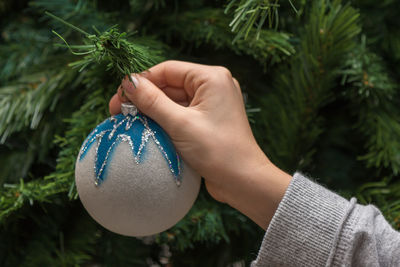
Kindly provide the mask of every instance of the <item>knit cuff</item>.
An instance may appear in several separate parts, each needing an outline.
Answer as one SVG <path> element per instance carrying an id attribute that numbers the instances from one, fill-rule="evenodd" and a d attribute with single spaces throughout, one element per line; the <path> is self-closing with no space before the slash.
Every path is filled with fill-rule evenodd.
<path id="1" fill-rule="evenodd" d="M 339 235 L 354 204 L 354 201 L 350 202 L 338 195 L 304 177 L 300 173 L 296 173 L 293 177 L 289 186 L 272 219 L 264 237 L 257 259 L 252 263 L 252 267 L 265 266 L 325 266 L 331 262 L 339 239 Z"/>

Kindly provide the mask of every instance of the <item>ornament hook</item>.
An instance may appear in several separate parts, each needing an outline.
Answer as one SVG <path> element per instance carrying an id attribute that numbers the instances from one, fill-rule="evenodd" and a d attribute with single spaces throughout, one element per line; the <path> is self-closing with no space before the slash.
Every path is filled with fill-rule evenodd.
<path id="1" fill-rule="evenodd" d="M 137 107 L 130 102 L 124 102 L 126 103 L 121 103 L 121 110 L 124 116 L 127 116 L 129 114 L 133 116 L 136 116 L 138 112 L 138 111 Z"/>

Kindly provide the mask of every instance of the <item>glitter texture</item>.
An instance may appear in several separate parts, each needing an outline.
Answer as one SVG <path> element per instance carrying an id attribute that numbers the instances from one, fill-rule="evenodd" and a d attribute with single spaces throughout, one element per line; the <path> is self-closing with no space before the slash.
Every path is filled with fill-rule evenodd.
<path id="1" fill-rule="evenodd" d="M 200 176 L 188 165 L 182 161 L 181 175 L 182 179 L 181 185 L 177 186 L 168 165 L 158 146 L 150 136 L 146 145 L 146 151 L 142 158 L 140 164 L 136 164 L 132 156 L 132 148 L 128 141 L 121 141 L 114 149 L 111 159 L 107 165 L 107 177 L 99 187 L 94 184 L 95 171 L 93 167 L 96 157 L 95 145 L 90 148 L 83 160 L 77 159 L 75 169 L 75 179 L 79 197 L 85 208 L 94 219 L 110 231 L 129 236 L 146 236 L 155 234 L 168 229 L 185 216 L 194 202 L 199 191 L 201 180 Z"/>
<path id="2" fill-rule="evenodd" d="M 119 114 L 107 119 L 96 127 L 89 135 L 83 144 L 78 157 L 79 161 L 83 159 L 92 145 L 96 143 L 96 148 L 94 168 L 95 178 L 95 184 L 100 185 L 106 178 L 107 166 L 112 157 L 113 152 L 120 142 L 127 142 L 131 149 L 135 163 L 140 164 L 142 157 L 146 150 L 146 145 L 150 138 L 153 139 L 159 150 L 162 154 L 175 181 L 178 186 L 181 184 L 181 164 L 180 159 L 173 145 L 168 136 L 158 124 L 141 113 L 133 114 L 129 113 L 125 115 Z"/>

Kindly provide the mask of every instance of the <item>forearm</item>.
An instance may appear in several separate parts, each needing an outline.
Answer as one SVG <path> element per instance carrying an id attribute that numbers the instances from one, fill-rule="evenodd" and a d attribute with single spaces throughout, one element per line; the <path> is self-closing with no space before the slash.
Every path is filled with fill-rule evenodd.
<path id="1" fill-rule="evenodd" d="M 364 206 L 356 204 L 354 198 L 349 201 L 296 173 L 293 178 L 280 204 L 275 213 L 267 230 L 257 259 L 252 266 L 390 266 L 400 266 L 400 234 L 394 230 L 385 220 L 381 213 L 374 206 Z"/>
<path id="2" fill-rule="evenodd" d="M 239 168 L 235 168 L 235 171 L 229 174 L 230 178 L 230 182 L 224 185 L 223 189 L 224 193 L 224 202 L 243 213 L 261 227 L 266 229 L 283 197 L 292 177 L 278 168 L 269 161 L 263 153 L 255 157 L 244 159 Z"/>

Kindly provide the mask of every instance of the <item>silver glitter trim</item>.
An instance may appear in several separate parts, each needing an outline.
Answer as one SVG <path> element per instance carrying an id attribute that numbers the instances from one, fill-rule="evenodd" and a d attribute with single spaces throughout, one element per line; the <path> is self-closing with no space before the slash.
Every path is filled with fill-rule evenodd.
<path id="1" fill-rule="evenodd" d="M 179 159 L 178 162 L 178 173 L 176 174 L 172 166 L 172 163 L 168 156 L 168 155 L 158 140 L 155 136 L 156 131 L 152 131 L 148 125 L 147 119 L 148 118 L 144 117 L 144 124 L 146 128 L 150 133 L 151 136 L 166 160 L 167 160 L 169 169 L 173 174 L 175 179 L 174 179 L 178 187 L 179 186 L 181 185 L 181 178 L 179 175 L 181 174 L 181 170 L 179 162 Z"/>
<path id="2" fill-rule="evenodd" d="M 99 183 L 100 177 L 105 168 L 107 164 L 108 158 L 110 153 L 117 142 L 118 138 L 117 139 L 117 140 L 113 142 L 107 151 L 105 159 L 100 169 L 98 174 L 95 179 L 95 184 L 98 185 L 99 185 Z M 99 135 L 98 144 L 96 150 L 96 155 L 95 162 L 97 162 L 98 150 L 99 147 L 102 140 L 102 136 Z M 106 131 L 102 132 L 105 133 Z"/>
<path id="3" fill-rule="evenodd" d="M 172 166 L 172 163 L 163 147 L 155 135 L 156 131 L 154 131 L 149 127 L 148 122 L 146 117 L 142 118 L 136 115 L 137 109 L 135 115 L 131 117 L 127 116 L 117 124 L 113 124 L 113 129 L 105 130 L 99 133 L 98 134 L 98 129 L 95 129 L 88 137 L 82 146 L 78 156 L 80 158 L 83 153 L 85 153 L 88 148 L 86 145 L 88 142 L 93 143 L 95 138 L 97 141 L 95 155 L 94 173 L 96 173 L 96 163 L 98 159 L 98 150 L 102 141 L 103 136 L 108 132 L 110 132 L 108 139 L 111 140 L 118 128 L 126 121 L 125 131 L 129 130 L 132 126 L 134 121 L 139 120 L 143 124 L 145 128 L 142 133 L 141 142 L 138 149 L 138 151 L 135 155 L 134 143 L 130 136 L 125 134 L 119 134 L 114 142 L 110 146 L 107 151 L 104 161 L 98 173 L 95 178 L 95 185 L 99 187 L 100 181 L 100 177 L 104 170 L 107 165 L 109 155 L 116 144 L 122 142 L 127 142 L 132 150 L 135 163 L 139 164 L 142 153 L 150 137 L 151 137 L 159 149 L 163 156 L 166 160 L 169 168 L 174 177 L 177 186 L 180 186 L 182 178 L 180 175 L 182 172 L 179 155 L 176 152 L 178 168 L 178 173 L 176 174 Z M 109 121 L 116 123 L 117 121 L 116 117 L 111 117 Z"/>
<path id="4" fill-rule="evenodd" d="M 121 120 L 118 124 L 114 124 L 113 126 L 113 130 L 111 132 L 108 137 L 109 140 L 111 140 L 111 139 L 115 133 L 118 127 L 122 125 L 128 118 L 129 121 L 129 117 L 124 118 L 126 119 Z"/>
<path id="5" fill-rule="evenodd" d="M 92 136 L 95 135 L 98 131 L 96 128 L 87 138 L 84 143 L 83 142 L 82 148 L 79 153 L 78 157 L 81 158 L 82 154 L 89 148 L 85 145 L 89 142 L 93 142 L 93 138 L 96 138 L 96 136 L 94 137 Z"/>

